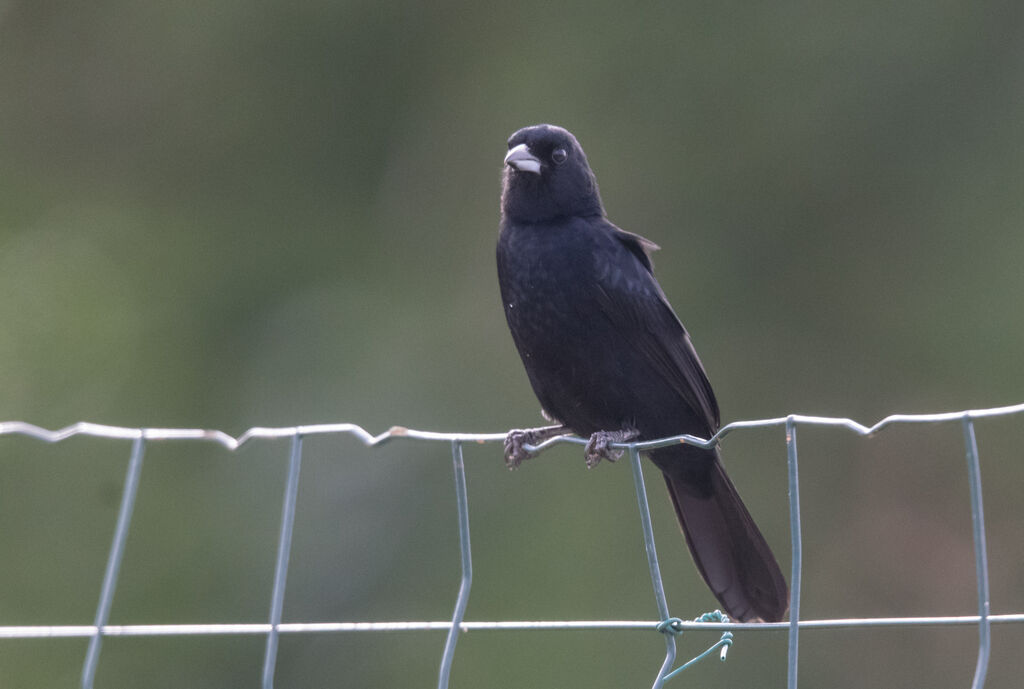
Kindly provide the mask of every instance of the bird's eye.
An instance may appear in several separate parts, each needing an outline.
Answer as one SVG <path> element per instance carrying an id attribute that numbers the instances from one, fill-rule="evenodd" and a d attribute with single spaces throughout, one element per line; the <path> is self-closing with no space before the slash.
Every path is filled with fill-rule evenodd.
<path id="1" fill-rule="evenodd" d="M 556 164 L 561 164 L 565 162 L 568 156 L 568 154 L 566 150 L 562 148 L 557 148 L 552 152 L 551 157 L 552 161 Z"/>

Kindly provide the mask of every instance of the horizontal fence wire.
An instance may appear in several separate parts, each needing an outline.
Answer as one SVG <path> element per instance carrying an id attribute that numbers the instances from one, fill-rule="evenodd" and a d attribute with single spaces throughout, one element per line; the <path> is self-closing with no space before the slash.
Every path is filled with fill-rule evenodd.
<path id="1" fill-rule="evenodd" d="M 586 631 L 655 630 L 660 622 L 653 620 L 505 620 L 501 621 L 463 621 L 456 627 L 460 632 L 481 631 Z M 102 635 L 119 637 L 233 635 L 268 635 L 275 626 L 267 623 L 207 623 L 203 624 L 161 624 L 105 625 L 100 628 Z M 279 634 L 347 633 L 366 632 L 390 633 L 399 632 L 448 631 L 453 628 L 450 620 L 431 621 L 322 622 L 306 623 L 281 623 L 275 627 Z M 800 620 L 799 629 L 841 629 L 883 627 L 975 626 L 981 619 L 978 615 L 954 616 L 825 619 L 815 620 Z M 0 639 L 69 638 L 90 637 L 98 633 L 94 625 L 32 625 L 28 626 L 0 626 Z M 790 622 L 761 623 L 681 621 L 675 625 L 681 630 L 711 632 L 722 631 L 765 632 L 789 630 Z M 991 614 L 987 618 L 991 624 L 1007 623 L 1024 623 L 1024 614 Z"/>
<path id="2" fill-rule="evenodd" d="M 723 660 L 733 631 L 789 631 L 787 688 L 797 688 L 800 630 L 877 627 L 978 625 L 979 632 L 978 656 L 971 689 L 983 688 L 991 647 L 990 624 L 1024 623 L 1024 613 L 991 615 L 980 464 L 973 422 L 978 419 L 1024 413 L 1024 404 L 934 414 L 892 415 L 869 427 L 850 419 L 801 415 L 729 423 L 708 439 L 685 435 L 645 442 L 611 444 L 611 448 L 629 451 L 651 579 L 659 620 L 464 621 L 472 580 L 468 501 L 462 448 L 467 443 L 502 443 L 506 433 L 449 433 L 415 430 L 396 426 L 376 436 L 352 423 L 324 424 L 277 428 L 253 427 L 237 437 L 218 430 L 163 428 L 127 428 L 82 422 L 55 431 L 19 421 L 0 422 L 0 436 L 23 435 L 53 444 L 78 435 L 132 440 L 122 498 L 93 625 L 52 625 L 0 626 L 0 639 L 90 638 L 82 670 L 81 687 L 92 689 L 104 637 L 139 636 L 266 635 L 262 687 L 272 688 L 280 634 L 448 631 L 438 674 L 438 689 L 447 688 L 459 632 L 495 630 L 656 630 L 665 634 L 666 654 L 653 685 L 655 689 L 690 663 L 672 671 L 676 650 L 673 635 L 685 630 L 722 631 L 724 638 L 700 657 L 720 645 Z M 800 620 L 799 615 L 802 564 L 797 453 L 797 426 L 804 425 L 844 428 L 860 435 L 873 435 L 894 424 L 960 422 L 963 431 L 970 489 L 978 600 L 978 615 Z M 460 543 L 461 573 L 459 592 L 450 621 L 341 622 L 281 623 L 304 436 L 347 433 L 371 447 L 397 439 L 451 443 Z M 255 441 L 278 438 L 292 439 L 268 623 L 160 624 L 110 625 L 108 621 L 133 510 L 146 444 L 152 441 L 199 441 L 216 443 L 232 451 Z M 737 623 L 706 615 L 711 621 L 685 621 L 670 617 L 661 579 L 639 457 L 641 452 L 680 443 L 709 448 L 727 435 L 742 429 L 783 427 L 787 449 L 792 550 L 790 621 L 773 623 Z M 536 452 L 558 443 L 585 444 L 585 440 L 572 436 L 560 436 L 525 449 Z"/>

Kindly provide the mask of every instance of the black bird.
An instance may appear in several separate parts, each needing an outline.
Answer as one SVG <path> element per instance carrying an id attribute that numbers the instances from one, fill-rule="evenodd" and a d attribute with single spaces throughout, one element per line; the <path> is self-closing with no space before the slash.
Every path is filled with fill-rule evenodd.
<path id="1" fill-rule="evenodd" d="M 512 469 L 529 456 L 523 447 L 569 431 L 590 439 L 585 452 L 588 466 L 619 456 L 609 443 L 652 439 L 686 433 L 708 438 L 718 430 L 721 420 L 715 396 L 691 341 L 652 273 L 651 252 L 659 247 L 642 237 L 620 229 L 606 219 L 596 179 L 575 136 L 558 126 L 538 125 L 519 130 L 510 137 L 505 162 L 497 259 L 500 289 L 507 321 L 534 391 L 553 426 L 509 433 L 505 447 L 506 461 Z M 652 451 L 649 457 L 664 475 L 680 523 L 698 570 L 727 613 L 736 620 L 779 621 L 788 609 L 788 588 L 775 558 L 725 472 L 719 452 L 681 444 Z"/>

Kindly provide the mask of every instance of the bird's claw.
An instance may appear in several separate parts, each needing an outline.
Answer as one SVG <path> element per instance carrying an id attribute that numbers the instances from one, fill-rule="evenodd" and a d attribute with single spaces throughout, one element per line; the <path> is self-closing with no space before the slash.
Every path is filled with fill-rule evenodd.
<path id="1" fill-rule="evenodd" d="M 591 435 L 585 447 L 585 459 L 588 469 L 595 468 L 603 458 L 613 463 L 623 455 L 623 450 L 609 447 L 611 444 L 629 441 L 637 436 L 638 432 L 634 430 L 622 430 L 618 431 L 599 431 Z"/>
<path id="2" fill-rule="evenodd" d="M 526 450 L 525 445 L 535 445 L 534 434 L 529 430 L 523 430 L 515 429 L 509 431 L 505 437 L 504 446 L 504 455 L 506 467 L 510 470 L 515 470 L 525 460 L 535 457 L 536 453 Z"/>
<path id="3" fill-rule="evenodd" d="M 511 470 L 515 469 L 525 460 L 535 457 L 537 453 L 526 449 L 527 445 L 535 447 L 549 439 L 570 432 L 562 424 L 557 425 L 530 429 L 512 429 L 506 435 L 504 445 L 504 454 L 506 466 Z"/>

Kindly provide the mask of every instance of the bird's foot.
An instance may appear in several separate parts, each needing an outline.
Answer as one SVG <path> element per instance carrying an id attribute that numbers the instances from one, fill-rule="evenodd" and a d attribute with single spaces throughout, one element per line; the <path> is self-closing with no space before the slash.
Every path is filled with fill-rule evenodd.
<path id="1" fill-rule="evenodd" d="M 513 429 L 507 433 L 504 443 L 504 451 L 505 463 L 509 470 L 515 470 L 523 461 L 534 457 L 537 453 L 526 450 L 526 445 L 534 446 L 556 436 L 570 432 L 563 425 L 552 426 L 530 429 Z"/>
<path id="2" fill-rule="evenodd" d="M 517 469 L 522 462 L 535 456 L 535 454 L 526 450 L 524 446 L 528 444 L 533 445 L 529 438 L 530 432 L 526 430 L 515 429 L 509 431 L 505 437 L 504 446 L 504 455 L 506 467 L 510 470 Z"/>
<path id="3" fill-rule="evenodd" d="M 615 431 L 599 431 L 591 435 L 589 440 L 585 447 L 585 460 L 588 468 L 592 468 L 598 465 L 603 458 L 613 463 L 622 456 L 624 451 L 608 447 L 612 444 L 626 442 L 637 437 L 640 433 L 632 428 Z"/>

